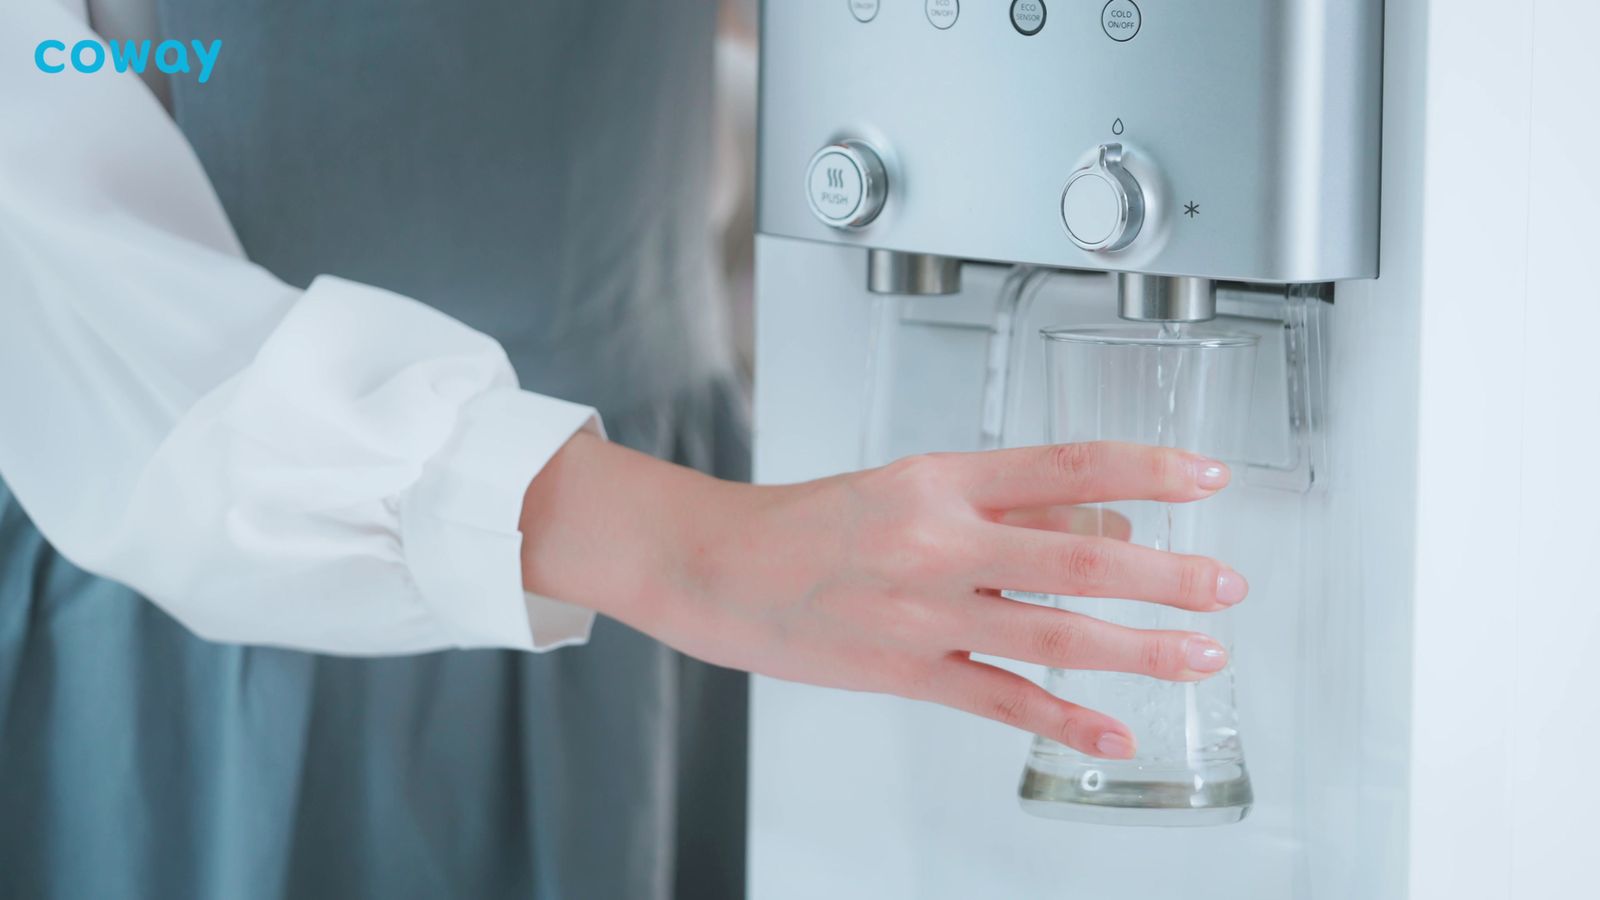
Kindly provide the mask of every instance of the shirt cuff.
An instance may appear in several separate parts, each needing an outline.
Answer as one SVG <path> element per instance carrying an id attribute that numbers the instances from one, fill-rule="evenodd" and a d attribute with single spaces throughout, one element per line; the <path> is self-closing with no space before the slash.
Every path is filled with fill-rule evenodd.
<path id="1" fill-rule="evenodd" d="M 424 601 L 461 648 L 503 648 L 542 651 L 587 642 L 595 616 L 592 610 L 525 592 L 522 586 L 522 536 L 518 528 L 526 488 L 554 455 L 580 428 L 604 437 L 597 413 L 591 408 L 511 388 L 497 388 L 464 403 L 454 435 L 428 463 L 421 478 L 404 496 L 400 515 L 407 565 Z"/>

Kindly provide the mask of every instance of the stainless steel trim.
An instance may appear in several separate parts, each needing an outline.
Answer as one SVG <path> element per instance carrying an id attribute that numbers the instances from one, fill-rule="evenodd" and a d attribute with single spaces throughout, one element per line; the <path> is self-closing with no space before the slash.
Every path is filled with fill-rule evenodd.
<path id="1" fill-rule="evenodd" d="M 872 249 L 868 252 L 868 291 L 875 294 L 902 295 L 947 295 L 959 293 L 961 289 L 961 260 L 949 257 Z"/>
<path id="2" fill-rule="evenodd" d="M 1140 321 L 1195 322 L 1208 321 L 1216 316 L 1216 282 L 1207 278 L 1176 276 L 1159 276 L 1130 273 L 1118 273 L 1117 278 L 1119 316 L 1124 319 Z"/>

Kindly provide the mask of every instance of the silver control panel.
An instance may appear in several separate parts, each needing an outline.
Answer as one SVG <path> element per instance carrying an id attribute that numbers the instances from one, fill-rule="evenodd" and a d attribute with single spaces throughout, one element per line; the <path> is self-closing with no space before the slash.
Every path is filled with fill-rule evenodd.
<path id="1" fill-rule="evenodd" d="M 768 234 L 913 253 L 1085 269 L 1288 283 L 1373 277 L 1377 275 L 1382 0 L 764 0 L 759 229 Z"/>

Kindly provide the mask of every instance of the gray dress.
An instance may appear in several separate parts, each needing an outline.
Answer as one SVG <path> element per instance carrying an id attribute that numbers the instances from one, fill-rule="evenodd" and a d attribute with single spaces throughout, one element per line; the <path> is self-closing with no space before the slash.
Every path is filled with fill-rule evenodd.
<path id="1" fill-rule="evenodd" d="M 742 676 L 692 662 L 625 628 L 602 619 L 589 646 L 541 656 L 484 651 L 365 661 L 203 643 L 129 590 L 74 569 L 49 548 L 0 484 L 0 896 L 82 898 L 730 897 L 743 894 L 746 691 Z M 747 474 L 748 438 L 720 319 L 705 208 L 715 2 L 617 0 L 604 4 L 534 0 L 160 0 L 163 34 L 224 39 L 226 49 L 209 84 L 175 81 L 174 108 L 252 258 L 294 284 L 326 272 L 379 285 L 427 301 L 502 340 L 526 388 L 598 406 L 614 440 L 732 478 Z"/>

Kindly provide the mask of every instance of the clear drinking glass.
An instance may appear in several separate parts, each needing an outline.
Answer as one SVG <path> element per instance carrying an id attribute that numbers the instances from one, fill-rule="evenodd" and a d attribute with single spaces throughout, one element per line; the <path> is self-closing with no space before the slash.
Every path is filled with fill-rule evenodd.
<path id="1" fill-rule="evenodd" d="M 1035 737 L 1019 790 L 1023 809 L 1040 816 L 1096 823 L 1139 825 L 1212 825 L 1240 821 L 1249 809 L 1253 797 L 1238 731 L 1232 666 L 1198 683 L 1172 683 L 1137 675 L 1052 669 L 1045 685 L 1059 696 L 1118 718 L 1132 729 L 1138 747 L 1135 759 L 1118 761 L 1087 757 L 1053 740 Z M 1179 448 L 1226 460 L 1239 460 L 1247 427 L 1254 372 L 1256 337 L 1203 327 L 1152 323 L 1044 331 L 1049 435 L 1053 442 L 1124 441 Z M 1158 549 L 1215 556 L 1226 530 L 1224 495 L 1196 503 L 1125 502 L 1096 504 L 1103 534 L 1116 513 L 1131 524 L 1131 541 Z M 1212 635 L 1231 650 L 1230 613 L 1194 613 L 1155 604 L 1116 599 L 1051 597 L 1055 606 L 1136 628 L 1190 630 Z"/>

